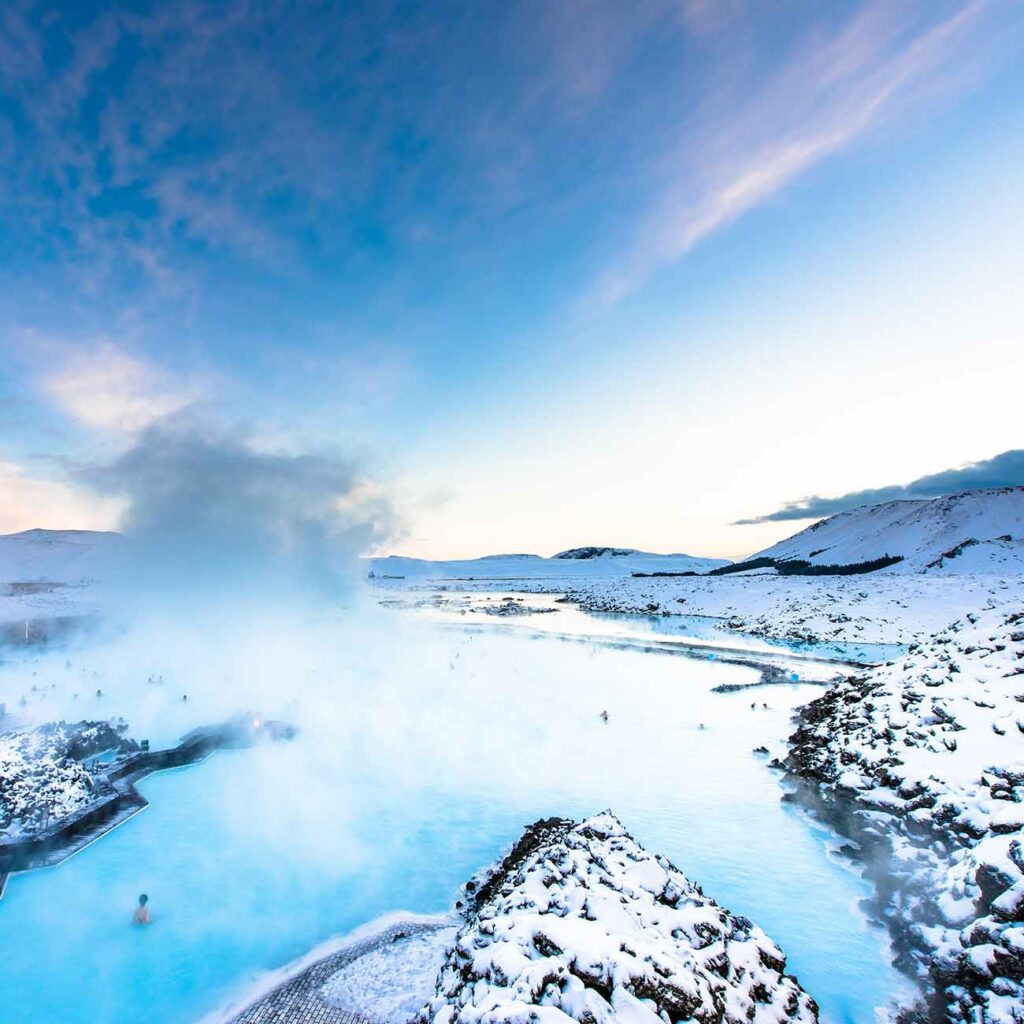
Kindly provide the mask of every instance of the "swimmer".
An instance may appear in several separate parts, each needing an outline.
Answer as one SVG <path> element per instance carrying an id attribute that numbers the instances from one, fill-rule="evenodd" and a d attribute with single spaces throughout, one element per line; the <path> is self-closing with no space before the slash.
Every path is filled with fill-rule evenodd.
<path id="1" fill-rule="evenodd" d="M 148 905 L 148 895 L 140 894 L 138 901 L 138 905 L 135 910 L 133 916 L 133 923 L 141 925 L 147 925 L 151 923 L 150 911 Z"/>
<path id="2" fill-rule="evenodd" d="M 600 718 L 603 722 L 607 723 L 609 720 L 609 716 L 607 710 L 603 710 L 600 714 Z"/>

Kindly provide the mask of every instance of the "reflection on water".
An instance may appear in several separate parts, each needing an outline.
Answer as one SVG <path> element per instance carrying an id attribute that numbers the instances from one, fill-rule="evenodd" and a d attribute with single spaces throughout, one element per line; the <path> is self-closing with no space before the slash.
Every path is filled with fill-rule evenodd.
<path id="1" fill-rule="evenodd" d="M 814 691 L 797 685 L 759 691 L 753 708 L 749 694 L 712 694 L 713 685 L 757 679 L 753 669 L 511 635 L 469 635 L 425 627 L 415 662 L 398 662 L 382 647 L 377 672 L 330 683 L 334 697 L 301 719 L 296 742 L 218 755 L 201 766 L 148 778 L 142 785 L 151 807 L 59 868 L 13 878 L 0 908 L 0 997 L 5 1024 L 128 1022 L 184 1024 L 223 1004 L 254 972 L 282 965 L 316 943 L 390 910 L 441 911 L 450 905 L 458 885 L 515 839 L 525 823 L 546 815 L 582 816 L 611 807 L 642 844 L 666 855 L 722 904 L 757 921 L 790 954 L 790 968 L 821 1003 L 826 1021 L 869 1021 L 899 985 L 880 934 L 867 926 L 855 906 L 867 889 L 852 873 L 829 859 L 824 835 L 782 804 L 776 776 L 751 749 L 786 737 L 793 708 Z M 155 924 L 143 930 L 127 924 L 137 895 L 149 893 Z"/>

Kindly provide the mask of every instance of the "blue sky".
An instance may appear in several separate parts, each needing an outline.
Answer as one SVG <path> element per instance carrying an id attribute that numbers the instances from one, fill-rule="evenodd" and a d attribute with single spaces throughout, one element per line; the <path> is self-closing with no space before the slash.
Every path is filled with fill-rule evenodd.
<path id="1" fill-rule="evenodd" d="M 791 521 L 733 525 L 802 498 L 896 485 L 1024 446 L 1016 385 L 1024 368 L 1019 283 L 1024 245 L 1024 8 L 1014 3 L 732 2 L 328 3 L 31 4 L 13 0 L 0 13 L 0 531 L 41 526 L 116 527 L 124 504 L 85 485 L 89 468 L 116 460 L 156 424 L 190 413 L 216 419 L 255 450 L 291 453 L 337 451 L 358 462 L 367 493 L 394 505 L 398 525 L 387 550 L 445 557 L 601 543 L 739 557 L 793 530 Z"/>

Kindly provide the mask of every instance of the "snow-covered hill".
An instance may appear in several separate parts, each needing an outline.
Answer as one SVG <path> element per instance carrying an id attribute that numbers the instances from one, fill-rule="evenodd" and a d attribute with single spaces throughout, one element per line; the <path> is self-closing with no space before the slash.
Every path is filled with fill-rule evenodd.
<path id="1" fill-rule="evenodd" d="M 565 578 L 627 577 L 634 573 L 702 573 L 729 563 L 721 559 L 698 558 L 683 554 L 656 554 L 634 550 L 592 547 L 571 549 L 548 558 L 532 554 L 508 554 L 492 555 L 470 560 L 434 561 L 394 556 L 370 559 L 370 570 L 376 578 L 393 577 L 462 580 L 472 579 L 519 580 Z"/>
<path id="2" fill-rule="evenodd" d="M 0 535 L 0 585 L 40 583 L 40 582 L 73 585 L 95 578 L 102 569 L 104 563 L 123 539 L 119 534 L 107 532 L 33 529 L 19 533 Z"/>
<path id="3" fill-rule="evenodd" d="M 98 596 L 92 584 L 104 579 L 125 539 L 120 534 L 88 531 L 35 529 L 18 533 L 0 536 L 0 624 L 28 621 L 59 620 L 95 614 Z M 47 631 L 36 628 L 35 635 L 44 635 Z"/>
<path id="4" fill-rule="evenodd" d="M 846 565 L 899 555 L 904 560 L 885 571 L 890 572 L 968 573 L 1024 571 L 1024 486 L 970 491 L 941 498 L 887 502 L 836 514 L 755 555 L 751 559 L 804 560 L 816 565 Z"/>

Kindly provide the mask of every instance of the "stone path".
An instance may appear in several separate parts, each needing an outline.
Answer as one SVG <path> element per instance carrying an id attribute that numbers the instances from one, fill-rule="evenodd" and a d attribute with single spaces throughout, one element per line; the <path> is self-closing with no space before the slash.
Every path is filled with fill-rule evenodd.
<path id="1" fill-rule="evenodd" d="M 320 998 L 319 989 L 336 971 L 376 948 L 413 935 L 451 926 L 450 922 L 438 924 L 413 923 L 397 924 L 363 942 L 345 948 L 318 961 L 269 992 L 232 1019 L 229 1024 L 380 1024 L 372 1019 L 354 1010 L 333 1008 Z"/>

